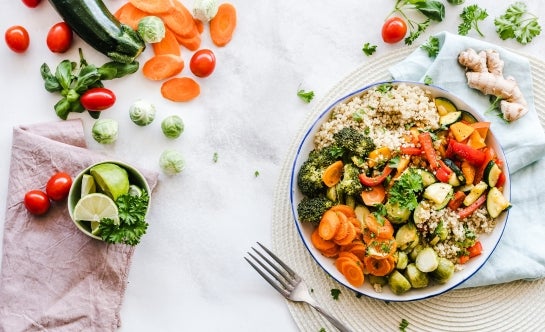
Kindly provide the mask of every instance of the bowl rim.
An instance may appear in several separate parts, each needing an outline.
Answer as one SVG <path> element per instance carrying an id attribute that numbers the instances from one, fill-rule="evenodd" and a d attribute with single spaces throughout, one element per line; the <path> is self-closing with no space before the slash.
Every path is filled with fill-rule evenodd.
<path id="1" fill-rule="evenodd" d="M 135 166 L 119 160 L 111 159 L 106 159 L 106 160 L 95 162 L 83 169 L 75 176 L 67 197 L 67 206 L 70 218 L 77 228 L 86 235 L 97 240 L 104 241 L 101 237 L 93 234 L 87 230 L 84 226 L 73 217 L 73 210 L 81 197 L 76 200 L 74 197 L 76 188 L 79 188 L 83 175 L 88 174 L 91 168 L 99 164 L 110 163 L 123 167 L 129 174 L 129 176 L 134 176 L 141 179 L 143 184 L 144 189 L 147 193 L 150 199 L 149 199 L 146 211 L 146 216 L 149 211 L 151 202 L 151 190 L 147 179 Z"/>
<path id="2" fill-rule="evenodd" d="M 314 145 L 312 140 L 320 125 L 326 121 L 328 115 L 337 105 L 374 87 L 384 84 L 405 84 L 418 86 L 431 92 L 434 97 L 441 95 L 448 97 L 458 108 L 468 111 L 480 121 L 486 121 L 475 109 L 453 93 L 439 86 L 414 81 L 400 80 L 386 80 L 368 84 L 345 95 L 335 100 L 331 104 L 318 114 L 307 129 L 299 143 L 291 166 L 289 198 L 292 216 L 300 239 L 311 256 L 321 269 L 337 282 L 359 294 L 371 298 L 393 302 L 407 302 L 421 300 L 437 296 L 453 289 L 464 283 L 482 268 L 500 243 L 508 221 L 509 209 L 503 212 L 496 220 L 498 221 L 493 231 L 489 234 L 482 234 L 478 236 L 487 238 L 493 234 L 497 238 L 489 249 L 464 267 L 464 270 L 455 272 L 460 278 L 460 274 L 469 269 L 469 273 L 458 281 L 441 285 L 435 284 L 431 290 L 427 287 L 420 289 L 412 289 L 407 293 L 399 295 L 391 293 L 388 287 L 382 287 L 388 291 L 377 292 L 369 285 L 361 287 L 355 287 L 348 283 L 344 278 L 334 267 L 332 260 L 318 253 L 310 241 L 309 236 L 305 234 L 305 226 L 298 220 L 296 196 L 302 197 L 297 186 L 297 175 L 301 162 L 307 159 L 309 155 L 302 155 L 303 150 L 310 144 Z M 492 141 L 498 155 L 503 162 L 502 168 L 506 174 L 506 182 L 503 193 L 511 202 L 511 186 L 508 163 L 503 149 L 500 143 L 491 129 L 486 140 Z M 331 263 L 326 266 L 325 262 Z"/>

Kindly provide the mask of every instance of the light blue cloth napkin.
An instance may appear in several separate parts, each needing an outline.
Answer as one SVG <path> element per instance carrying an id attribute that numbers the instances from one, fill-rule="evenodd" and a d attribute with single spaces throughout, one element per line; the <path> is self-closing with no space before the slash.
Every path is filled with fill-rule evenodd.
<path id="1" fill-rule="evenodd" d="M 512 207 L 509 212 L 509 217 L 502 240 L 486 264 L 472 277 L 459 287 L 473 287 L 500 283 L 523 279 L 533 279 L 545 277 L 545 187 L 545 132 L 541 126 L 535 108 L 530 65 L 527 58 L 506 50 L 496 45 L 479 40 L 446 32 L 435 35 L 440 40 L 440 50 L 436 58 L 431 58 L 425 50 L 418 48 L 404 60 L 390 68 L 392 79 L 400 80 L 423 81 L 426 76 L 433 80 L 433 84 L 445 89 L 456 95 L 483 115 L 486 120 L 491 122 L 491 129 L 503 147 L 511 176 L 511 199 Z M 464 68 L 457 62 L 458 54 L 469 47 L 477 51 L 492 49 L 498 51 L 505 63 L 504 76 L 513 76 L 517 81 L 528 103 L 529 111 L 525 116 L 511 123 L 506 123 L 496 115 L 485 112 L 490 106 L 489 97 L 474 89 L 468 87 Z"/>

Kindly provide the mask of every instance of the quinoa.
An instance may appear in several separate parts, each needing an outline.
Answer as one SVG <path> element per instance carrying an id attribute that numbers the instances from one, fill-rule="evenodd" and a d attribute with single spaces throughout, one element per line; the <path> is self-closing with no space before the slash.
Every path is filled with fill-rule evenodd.
<path id="1" fill-rule="evenodd" d="M 430 92 L 418 86 L 401 83 L 396 85 L 390 85 L 391 89 L 384 91 L 385 85 L 376 86 L 357 95 L 335 106 L 331 112 L 329 119 L 321 125 L 314 139 L 315 147 L 319 149 L 330 145 L 333 141 L 333 134 L 345 127 L 354 127 L 369 136 L 377 146 L 385 146 L 393 150 L 398 150 L 403 144 L 407 144 L 404 137 L 410 134 L 410 130 L 413 126 L 423 130 L 434 130 L 439 128 L 439 116 L 434 102 Z"/>

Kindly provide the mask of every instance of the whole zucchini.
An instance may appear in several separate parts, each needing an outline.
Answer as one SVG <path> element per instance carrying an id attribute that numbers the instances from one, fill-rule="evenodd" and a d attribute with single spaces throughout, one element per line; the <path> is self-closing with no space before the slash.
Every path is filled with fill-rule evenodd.
<path id="1" fill-rule="evenodd" d="M 145 48 L 145 44 L 136 31 L 126 25 L 119 22 L 108 9 L 105 5 L 102 0 L 48 0 L 63 19 L 79 37 L 92 47 L 115 61 L 126 63 L 130 63 L 134 61 Z"/>

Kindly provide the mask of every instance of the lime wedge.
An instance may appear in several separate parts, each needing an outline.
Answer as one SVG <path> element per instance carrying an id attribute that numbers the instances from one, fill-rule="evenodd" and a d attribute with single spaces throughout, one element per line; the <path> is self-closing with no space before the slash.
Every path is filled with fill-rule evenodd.
<path id="1" fill-rule="evenodd" d="M 115 201 L 120 196 L 128 193 L 129 189 L 129 179 L 127 171 L 123 168 L 113 163 L 103 163 L 95 166 L 90 169 L 90 173 L 93 177 L 101 191 L 107 195 Z"/>
<path id="2" fill-rule="evenodd" d="M 112 219 L 117 223 L 119 219 L 117 206 L 111 198 L 104 194 L 100 193 L 92 193 L 82 197 L 77 203 L 75 207 L 74 206 L 73 216 L 76 221 L 89 221 L 91 224 L 100 222 L 101 219 L 106 218 Z M 97 229 L 99 225 L 95 225 L 95 229 Z"/>
<path id="3" fill-rule="evenodd" d="M 100 233 L 100 227 L 99 229 L 100 222 L 95 221 L 91 221 L 91 233 L 94 235 L 99 235 Z"/>
<path id="4" fill-rule="evenodd" d="M 81 189 L 81 194 L 80 198 L 88 194 L 97 192 L 96 191 L 96 185 L 94 179 L 91 175 L 85 174 L 84 174 L 82 178 Z"/>

